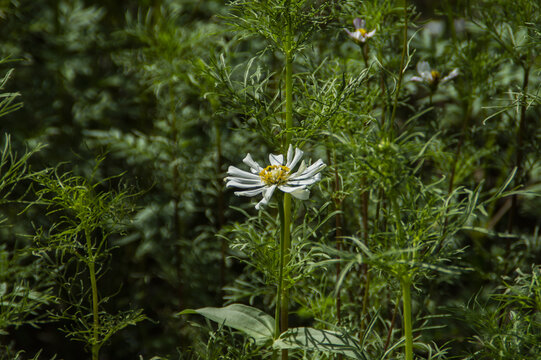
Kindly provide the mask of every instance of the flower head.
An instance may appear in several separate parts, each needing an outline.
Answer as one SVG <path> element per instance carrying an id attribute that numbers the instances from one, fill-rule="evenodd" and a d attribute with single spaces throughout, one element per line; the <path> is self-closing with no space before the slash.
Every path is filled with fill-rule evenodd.
<path id="1" fill-rule="evenodd" d="M 366 23 L 364 19 L 356 18 L 353 21 L 353 22 L 355 29 L 354 33 L 349 31 L 350 30 L 345 29 L 345 30 L 352 39 L 359 43 L 365 43 L 369 38 L 373 37 L 376 32 L 376 29 L 373 30 L 369 32 L 366 29 Z"/>
<path id="2" fill-rule="evenodd" d="M 303 151 L 297 148 L 294 150 L 290 144 L 287 154 L 287 160 L 285 164 L 283 155 L 277 155 L 269 154 L 269 159 L 270 165 L 264 168 L 252 159 L 251 155 L 247 154 L 243 162 L 250 167 L 250 172 L 245 171 L 232 166 L 229 167 L 226 179 L 226 187 L 235 187 L 243 190 L 234 192 L 238 196 L 254 196 L 262 194 L 264 198 L 255 206 L 257 210 L 263 205 L 267 204 L 276 188 L 297 198 L 303 200 L 308 199 L 310 192 L 306 187 L 313 184 L 321 179 L 320 171 L 326 166 L 321 159 L 318 160 L 310 166 L 306 166 L 304 160 L 300 164 L 296 172 L 293 171 L 303 156 Z"/>
<path id="3" fill-rule="evenodd" d="M 446 76 L 442 78 L 440 72 L 431 68 L 429 63 L 425 61 L 420 61 L 417 65 L 417 71 L 420 76 L 413 76 L 410 80 L 423 83 L 433 88 L 435 88 L 440 84 L 444 83 L 454 78 L 459 75 L 459 70 L 456 68 L 453 70 Z"/>

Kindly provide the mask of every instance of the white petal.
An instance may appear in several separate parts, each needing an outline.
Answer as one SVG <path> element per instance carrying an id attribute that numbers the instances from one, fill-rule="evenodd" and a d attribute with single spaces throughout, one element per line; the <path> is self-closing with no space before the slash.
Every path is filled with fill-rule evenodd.
<path id="1" fill-rule="evenodd" d="M 250 173 L 246 171 L 237 168 L 233 166 L 229 166 L 227 173 L 229 175 L 235 177 L 247 179 L 261 179 L 258 175 Z"/>
<path id="2" fill-rule="evenodd" d="M 459 71 L 458 68 L 455 68 L 445 77 L 441 80 L 441 84 L 442 83 L 446 82 L 458 76 L 459 75 Z"/>
<path id="3" fill-rule="evenodd" d="M 290 180 L 286 182 L 287 186 L 308 186 L 313 184 L 319 181 L 321 177 L 319 173 L 314 176 L 308 179 L 294 180 Z"/>
<path id="4" fill-rule="evenodd" d="M 360 40 L 361 35 L 360 32 L 357 31 L 351 32 L 349 30 L 345 29 L 345 30 L 351 38 L 352 38 L 357 41 Z"/>
<path id="5" fill-rule="evenodd" d="M 425 73 L 429 73 L 431 72 L 431 68 L 428 62 L 426 61 L 421 61 L 417 63 L 417 71 L 424 79 L 424 75 Z"/>
<path id="6" fill-rule="evenodd" d="M 409 80 L 419 82 L 423 82 L 426 81 L 422 78 L 418 76 L 414 76 Z"/>
<path id="7" fill-rule="evenodd" d="M 271 165 L 279 165 L 277 166 L 283 165 L 283 155 L 281 154 L 277 155 L 271 154 L 269 154 L 269 161 Z"/>
<path id="8" fill-rule="evenodd" d="M 291 181 L 296 180 L 301 180 L 309 178 L 313 176 L 324 169 L 326 166 L 321 159 L 319 159 L 313 164 L 307 168 L 301 173 L 300 174 L 300 170 L 291 176 L 290 179 Z"/>
<path id="9" fill-rule="evenodd" d="M 244 159 L 243 158 L 243 162 L 247 165 L 250 166 L 251 170 L 252 173 L 257 174 L 263 169 L 258 163 L 254 161 L 249 153 L 248 153 Z"/>
<path id="10" fill-rule="evenodd" d="M 252 197 L 258 195 L 264 191 L 265 189 L 266 188 L 262 187 L 261 188 L 249 190 L 239 191 L 233 193 L 238 196 L 243 196 Z"/>
<path id="11" fill-rule="evenodd" d="M 266 205 L 270 200 L 275 189 L 276 189 L 276 185 L 272 185 L 272 186 L 265 188 L 264 189 L 263 194 L 263 198 L 258 204 L 257 203 L 255 207 L 258 211 L 261 207 L 261 206 Z"/>
<path id="12" fill-rule="evenodd" d="M 257 183 L 244 183 L 239 181 L 233 180 L 229 180 L 226 184 L 226 188 L 233 187 L 244 189 L 255 188 L 253 187 L 263 186 L 263 184 L 261 182 Z"/>
<path id="13" fill-rule="evenodd" d="M 276 189 L 277 185 L 273 185 L 271 186 L 266 188 L 266 190 L 263 195 L 267 203 L 271 198 L 275 189 Z"/>
<path id="14" fill-rule="evenodd" d="M 293 156 L 293 148 L 291 144 L 290 144 L 288 148 L 287 155 L 287 161 L 286 166 L 290 167 L 289 166 L 288 164 L 290 164 L 292 160 Z"/>
<path id="15" fill-rule="evenodd" d="M 364 29 L 366 26 L 366 21 L 364 19 L 356 18 L 353 21 L 353 23 L 356 29 Z"/>
<path id="16" fill-rule="evenodd" d="M 300 160 L 302 157 L 304 153 L 300 149 L 296 148 L 295 151 L 295 155 L 291 157 L 293 158 L 291 160 L 289 157 L 289 153 L 288 156 L 288 161 L 286 165 L 290 170 L 294 168 Z"/>
<path id="17" fill-rule="evenodd" d="M 306 165 L 304 160 L 303 160 L 300 165 L 297 171 L 293 176 L 295 176 L 295 174 L 299 174 L 299 175 L 306 170 Z"/>
<path id="18" fill-rule="evenodd" d="M 302 200 L 307 200 L 309 197 L 310 191 L 304 187 L 295 187 L 285 186 L 283 185 L 278 188 L 282 191 L 290 194 L 296 198 Z"/>
<path id="19" fill-rule="evenodd" d="M 227 177 L 226 176 L 225 181 L 229 183 L 229 182 L 234 181 L 232 182 L 237 182 L 242 184 L 256 186 L 263 185 L 261 179 L 249 179 L 237 177 Z"/>
<path id="20" fill-rule="evenodd" d="M 376 32 L 376 29 L 374 29 L 374 30 L 370 32 L 365 35 L 366 38 L 370 38 L 373 37 Z"/>

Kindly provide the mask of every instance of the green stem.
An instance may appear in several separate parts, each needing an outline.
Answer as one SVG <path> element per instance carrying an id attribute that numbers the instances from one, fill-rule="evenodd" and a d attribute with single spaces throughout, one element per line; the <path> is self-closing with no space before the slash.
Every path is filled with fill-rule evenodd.
<path id="1" fill-rule="evenodd" d="M 342 204 L 339 193 L 341 188 L 340 183 L 340 179 L 338 171 L 338 165 L 336 159 L 336 154 L 334 145 L 331 141 L 332 151 L 332 156 L 330 148 L 327 148 L 327 158 L 329 167 L 334 167 L 334 185 L 332 197 L 337 214 L 335 216 L 335 242 L 337 251 L 340 252 L 342 244 Z M 337 324 L 341 324 L 341 289 L 338 287 L 336 297 L 336 310 Z M 336 278 L 337 284 L 340 277 L 341 270 L 340 255 L 338 255 L 336 259 Z"/>
<path id="2" fill-rule="evenodd" d="M 396 245 L 400 247 L 403 245 L 405 239 L 403 238 L 404 231 L 402 226 L 400 209 L 397 201 L 395 197 L 394 198 L 395 194 L 391 193 L 390 196 L 392 211 L 394 212 L 396 227 Z"/>
<path id="3" fill-rule="evenodd" d="M 369 44 L 365 43 L 361 46 L 361 50 L 365 66 L 367 68 L 369 67 L 368 62 L 368 45 Z"/>
<path id="4" fill-rule="evenodd" d="M 293 126 L 293 108 L 292 93 L 293 89 L 292 66 L 292 55 L 290 50 L 286 52 L 286 77 L 285 81 L 286 89 L 286 115 L 285 113 L 286 121 L 286 128 L 285 151 L 286 151 L 292 139 L 292 135 L 291 130 Z"/>
<path id="5" fill-rule="evenodd" d="M 403 305 L 403 327 L 405 339 L 405 360 L 413 360 L 413 340 L 412 333 L 411 310 L 411 295 L 410 291 L 411 285 L 411 271 L 408 264 L 404 270 L 403 270 L 406 275 L 402 275 L 400 280 L 402 289 Z M 396 245 L 402 247 L 405 243 L 404 232 L 401 221 L 400 209 L 397 201 L 393 194 L 391 194 L 390 198 L 395 217 L 396 227 Z M 407 260 L 415 260 L 415 250 L 410 256 L 406 253 L 402 254 L 403 261 L 410 262 Z"/>
<path id="6" fill-rule="evenodd" d="M 172 243 L 179 243 L 178 240 L 180 238 L 181 226 L 179 212 L 179 208 L 181 193 L 181 182 L 179 168 L 178 166 L 174 166 L 172 170 L 172 184 L 173 190 L 172 194 L 173 206 L 172 233 Z M 173 146 L 173 158 L 178 158 L 179 131 L 177 124 L 176 111 L 176 103 L 177 99 L 174 92 L 174 84 L 172 80 L 169 83 L 169 125 L 171 133 Z M 178 289 L 178 297 L 180 306 L 182 307 L 184 295 L 183 294 L 183 278 L 181 262 L 182 262 L 181 255 L 183 253 L 179 244 L 177 249 L 175 249 L 178 259 L 177 269 Z"/>
<path id="7" fill-rule="evenodd" d="M 90 233 L 87 229 L 85 233 L 88 254 L 89 258 L 89 262 L 88 264 L 90 276 L 92 295 L 92 304 L 93 320 L 92 345 L 91 349 L 92 353 L 92 360 L 98 360 L 100 347 L 99 342 L 99 325 L 98 302 L 99 302 L 97 284 L 95 266 L 95 258 L 92 249 L 92 245 Z"/>
<path id="8" fill-rule="evenodd" d="M 523 73 L 522 96 L 525 97 L 521 99 L 520 108 L 520 115 L 517 136 L 516 165 L 517 169 L 515 179 L 516 186 L 519 186 L 522 181 L 524 151 L 523 146 L 526 129 L 526 105 L 527 101 L 526 98 L 528 89 L 530 69 L 526 64 L 523 68 Z M 514 222 L 517 216 L 517 202 L 518 198 L 516 194 L 513 194 L 511 200 L 511 207 L 507 226 L 507 230 L 510 234 L 513 230 Z M 509 249 L 511 242 L 507 241 L 507 249 Z"/>
<path id="9" fill-rule="evenodd" d="M 290 231 L 291 227 L 291 195 L 284 192 L 283 200 L 283 204 L 279 204 L 279 207 L 283 205 L 281 223 L 282 230 L 281 249 L 281 269 L 280 280 L 281 284 L 280 317 L 280 331 L 283 332 L 288 329 L 288 304 L 289 300 L 288 289 L 283 287 L 284 268 L 289 262 L 290 257 L 291 239 Z M 284 148 L 286 154 L 292 139 L 293 115 L 293 72 L 292 68 L 293 58 L 292 39 L 291 22 L 288 18 L 286 44 L 284 51 L 286 63 L 285 64 L 285 94 L 286 98 L 285 109 L 285 118 L 286 132 Z M 282 360 L 288 360 L 288 350 L 282 350 L 281 356 Z M 287 5 L 289 8 L 289 1 Z"/>
<path id="10" fill-rule="evenodd" d="M 403 302 L 403 322 L 405 341 L 405 360 L 413 360 L 413 342 L 412 327 L 411 304 L 411 279 L 407 276 L 401 279 L 402 292 Z"/>
<path id="11" fill-rule="evenodd" d="M 215 125 L 216 145 L 216 173 L 217 179 L 223 178 L 222 171 L 222 153 L 221 138 L 220 125 L 218 120 L 216 118 L 214 125 Z M 217 229 L 218 231 L 223 228 L 225 223 L 224 208 L 224 201 L 223 188 L 218 186 L 217 201 Z M 220 290 L 223 296 L 223 289 L 225 285 L 226 265 L 226 260 L 227 244 L 224 238 L 221 241 L 221 251 L 220 274 Z"/>
<path id="12" fill-rule="evenodd" d="M 394 327 L 394 326 L 396 315 L 398 311 L 398 306 L 400 301 L 399 297 L 396 301 L 394 309 L 392 315 L 391 323 L 388 331 L 386 340 L 384 348 L 384 353 L 387 351 L 391 338 Z"/>
<path id="13" fill-rule="evenodd" d="M 400 64 L 399 76 L 396 87 L 393 108 L 389 124 L 389 127 L 391 127 L 394 121 L 398 104 L 398 100 L 401 84 L 403 77 L 404 70 L 404 65 L 407 52 L 407 35 L 408 19 L 407 0 L 403 0 L 404 12 L 404 17 L 403 40 L 403 45 Z"/>
<path id="14" fill-rule="evenodd" d="M 285 225 L 284 210 L 283 201 L 279 200 L 278 208 L 280 220 L 280 244 L 279 263 L 279 267 L 278 282 L 276 299 L 275 320 L 275 338 L 278 339 L 281 333 L 280 320 L 282 308 L 283 279 L 284 257 L 285 253 L 284 242 L 284 233 Z"/>
<path id="15" fill-rule="evenodd" d="M 290 257 L 291 241 L 290 229 L 291 225 L 291 195 L 284 192 L 283 205 L 283 240 L 282 244 L 283 250 L 283 256 L 282 269 L 289 264 Z M 282 294 L 280 314 L 281 321 L 281 332 L 287 331 L 288 327 L 288 310 L 289 296 L 287 287 L 282 287 Z M 287 350 L 282 350 L 282 360 L 288 359 Z M 283 274 L 281 279 L 283 283 Z"/>

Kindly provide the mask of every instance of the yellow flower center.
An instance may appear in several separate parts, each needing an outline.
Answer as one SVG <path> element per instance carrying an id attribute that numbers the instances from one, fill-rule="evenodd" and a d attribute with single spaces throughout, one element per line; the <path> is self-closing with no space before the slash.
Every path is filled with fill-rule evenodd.
<path id="1" fill-rule="evenodd" d="M 434 83 L 435 82 L 439 81 L 440 75 L 440 73 L 436 70 L 432 70 L 431 73 Z"/>
<path id="2" fill-rule="evenodd" d="M 363 37 L 366 35 L 367 31 L 366 29 L 360 28 L 355 31 L 359 32 Z"/>
<path id="3" fill-rule="evenodd" d="M 281 165 L 270 165 L 258 173 L 263 183 L 267 185 L 282 185 L 286 183 L 289 176 L 290 169 L 288 167 Z"/>

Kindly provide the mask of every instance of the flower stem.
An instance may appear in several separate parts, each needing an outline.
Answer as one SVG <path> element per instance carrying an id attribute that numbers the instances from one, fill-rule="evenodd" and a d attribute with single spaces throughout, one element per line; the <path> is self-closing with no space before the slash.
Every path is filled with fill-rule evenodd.
<path id="1" fill-rule="evenodd" d="M 521 185 L 523 174 L 523 153 L 524 151 L 523 146 L 526 127 L 526 121 L 527 95 L 530 71 L 529 65 L 523 65 L 523 71 L 522 98 L 520 102 L 520 115 L 517 136 L 516 160 L 515 165 L 517 169 L 516 173 L 515 182 L 516 186 Z M 518 196 L 514 194 L 511 199 L 511 205 L 510 214 L 508 219 L 507 230 L 510 234 L 512 232 L 515 220 L 517 216 L 517 202 Z M 507 242 L 507 248 L 508 250 L 511 242 Z"/>
<path id="2" fill-rule="evenodd" d="M 283 225 L 284 223 L 283 236 L 283 262 L 282 267 L 284 268 L 289 262 L 290 258 L 291 238 L 290 234 L 291 218 L 291 194 L 284 194 L 283 207 L 284 218 Z M 287 331 L 288 327 L 288 289 L 282 286 L 281 314 L 281 332 Z M 283 275 L 282 277 L 282 283 L 283 281 Z"/>
<path id="3" fill-rule="evenodd" d="M 368 45 L 369 44 L 365 43 L 361 46 L 361 51 L 363 58 L 366 69 L 367 68 L 369 67 L 368 60 Z"/>
<path id="4" fill-rule="evenodd" d="M 384 353 L 387 351 L 391 338 L 394 327 L 394 326 L 396 315 L 398 311 L 398 307 L 400 300 L 400 298 L 399 297 L 396 301 L 394 309 L 392 315 L 391 323 L 388 331 L 386 340 L 384 348 Z"/>
<path id="5" fill-rule="evenodd" d="M 392 113 L 390 118 L 389 127 L 391 127 L 394 121 L 398 104 L 398 99 L 402 80 L 405 69 L 404 70 L 404 65 L 407 52 L 408 40 L 407 42 L 408 15 L 407 4 L 407 0 L 403 0 L 404 14 L 403 42 L 403 46 L 402 51 L 400 64 L 399 75 L 395 91 L 395 95 Z"/>
<path id="6" fill-rule="evenodd" d="M 86 242 L 89 259 L 88 265 L 90 277 L 91 285 L 92 303 L 93 321 L 92 340 L 91 344 L 92 360 L 98 360 L 100 347 L 99 342 L 99 323 L 98 302 L 99 302 L 96 276 L 95 265 L 95 257 L 92 250 L 92 246 L 90 233 L 87 229 L 85 231 Z"/>
<path id="7" fill-rule="evenodd" d="M 403 322 L 405 341 L 405 360 L 413 360 L 413 340 L 412 329 L 411 306 L 411 280 L 408 275 L 401 279 L 402 294 L 403 300 Z"/>
<path id="8" fill-rule="evenodd" d="M 214 126 L 215 124 L 216 152 L 216 172 L 217 178 L 222 178 L 222 154 L 221 137 L 220 126 L 219 121 L 215 119 Z M 223 187 L 218 187 L 217 200 L 217 230 L 222 229 L 225 223 L 224 210 L 224 200 Z M 224 238 L 221 241 L 221 250 L 220 273 L 220 291 L 223 296 L 223 289 L 225 285 L 226 265 L 226 260 L 227 244 Z"/>
<path id="9" fill-rule="evenodd" d="M 285 222 L 283 201 L 279 200 L 278 208 L 280 220 L 280 244 L 279 263 L 279 267 L 278 282 L 276 299 L 275 320 L 275 339 L 279 338 L 281 331 L 280 322 L 282 307 L 283 280 L 284 257 L 285 253 L 284 242 Z"/>
<path id="10" fill-rule="evenodd" d="M 293 119 L 293 109 L 292 92 L 293 88 L 292 69 L 292 55 L 290 50 L 286 52 L 286 77 L 285 81 L 286 89 L 286 111 L 285 115 L 286 121 L 286 130 L 285 147 L 284 147 L 286 151 L 292 139 L 292 135 L 291 130 L 293 125 L 292 117 Z"/>
<path id="11" fill-rule="evenodd" d="M 281 223 L 280 266 L 280 294 L 278 294 L 280 298 L 280 329 L 275 331 L 283 332 L 288 329 L 288 289 L 284 287 L 283 281 L 284 275 L 284 268 L 289 262 L 290 257 L 291 239 L 290 233 L 291 223 L 291 195 L 284 192 L 283 203 L 278 205 L 282 207 L 280 211 L 281 215 Z M 287 25 L 286 43 L 284 48 L 285 62 L 285 131 L 286 131 L 284 148 L 286 152 L 292 140 L 293 114 L 293 73 L 292 69 L 293 57 L 292 34 L 291 23 L 290 18 Z M 281 356 L 282 360 L 287 360 L 288 356 L 288 350 L 282 350 Z M 277 325 L 278 320 L 274 319 Z M 289 1 L 286 6 L 289 7 Z M 278 316 L 278 309 L 276 314 Z"/>
<path id="12" fill-rule="evenodd" d="M 410 289 L 412 284 L 411 275 L 411 270 L 409 266 L 404 269 L 404 273 L 400 276 L 400 281 L 402 289 L 403 307 L 403 327 L 405 339 L 405 360 L 413 360 L 413 340 L 412 331 L 411 308 L 411 294 Z M 401 221 L 400 209 L 395 197 L 391 194 L 391 201 L 396 223 L 396 238 L 398 247 L 404 245 L 404 232 Z M 411 255 L 404 254 L 402 257 L 404 261 L 408 262 L 413 260 L 414 262 L 416 255 L 414 250 Z"/>

